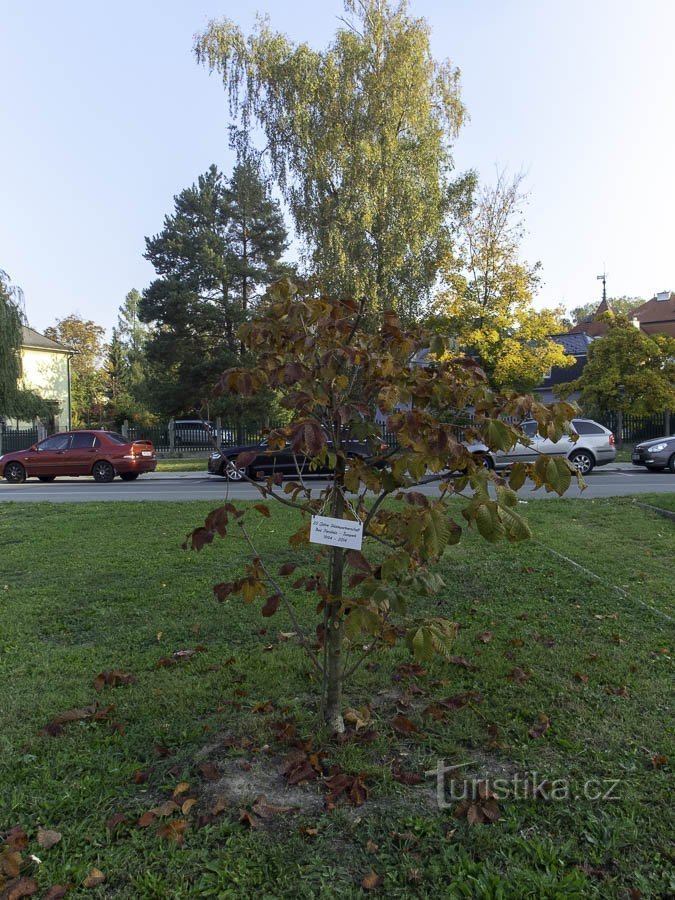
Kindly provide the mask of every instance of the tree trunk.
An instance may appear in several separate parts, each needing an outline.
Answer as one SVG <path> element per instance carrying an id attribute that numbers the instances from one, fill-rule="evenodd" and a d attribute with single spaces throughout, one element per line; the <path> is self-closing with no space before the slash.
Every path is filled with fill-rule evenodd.
<path id="1" fill-rule="evenodd" d="M 343 646 L 344 642 L 344 628 L 342 608 L 342 598 L 345 550 L 332 546 L 329 555 L 329 571 L 328 588 L 331 600 L 328 605 L 325 623 L 325 665 L 324 694 L 322 701 L 324 719 L 331 729 L 339 733 L 344 732 L 344 722 L 342 716 L 342 698 L 344 671 Z M 342 518 L 345 506 L 343 490 L 344 472 L 344 460 L 339 459 L 335 475 L 335 486 L 331 513 L 334 518 Z"/>

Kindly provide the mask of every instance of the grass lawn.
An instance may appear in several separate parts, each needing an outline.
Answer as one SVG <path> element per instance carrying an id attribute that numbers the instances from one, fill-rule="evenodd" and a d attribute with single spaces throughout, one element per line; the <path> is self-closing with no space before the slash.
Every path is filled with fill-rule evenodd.
<path id="1" fill-rule="evenodd" d="M 71 886 L 67 897 L 192 898 L 385 896 L 470 898 L 663 897 L 675 889 L 672 864 L 672 751 L 667 730 L 672 657 L 675 536 L 673 522 L 624 498 L 614 500 L 530 502 L 526 508 L 536 541 L 517 545 L 487 545 L 473 534 L 446 552 L 441 568 L 447 587 L 427 608 L 460 623 L 454 659 L 416 668 L 402 646 L 377 656 L 354 677 L 347 700 L 363 720 L 346 741 L 337 743 L 317 725 L 313 676 L 284 613 L 262 619 L 260 603 L 215 602 L 211 585 L 239 575 L 248 553 L 236 537 L 216 541 L 199 554 L 179 549 L 187 531 L 201 522 L 211 503 L 11 504 L 0 505 L 0 836 L 19 827 L 0 849 L 0 892 L 22 863 L 21 877 L 36 880 L 41 898 L 51 885 Z M 441 760 L 464 765 L 457 778 L 470 784 L 482 779 L 510 794 L 496 803 L 501 817 L 493 824 L 475 824 L 454 815 L 458 800 L 439 810 L 434 779 L 423 775 Z M 273 570 L 291 558 L 311 572 L 314 553 L 288 550 L 289 513 L 284 509 L 256 522 L 256 538 Z M 354 805 L 341 797 L 327 810 L 329 773 L 357 776 Z M 306 784 L 289 785 L 278 772 L 294 758 L 323 773 Z M 302 621 L 314 629 L 314 595 L 297 594 Z M 545 785 L 535 797 L 522 783 L 532 772 Z M 106 880 L 96 887 L 82 886 L 95 868 Z M 481 804 L 469 816 L 495 814 L 495 804 Z M 57 723 L 58 715 L 77 708 L 79 720 Z M 52 847 L 40 829 L 62 835 Z M 94 685 L 98 674 L 114 672 L 106 684 Z M 665 506 L 656 494 L 639 501 Z"/>
<path id="2" fill-rule="evenodd" d="M 166 459 L 158 458 L 156 471 L 161 472 L 174 472 L 207 471 L 207 465 L 208 459 L 205 455 L 204 457 L 196 457 L 174 458 Z"/>

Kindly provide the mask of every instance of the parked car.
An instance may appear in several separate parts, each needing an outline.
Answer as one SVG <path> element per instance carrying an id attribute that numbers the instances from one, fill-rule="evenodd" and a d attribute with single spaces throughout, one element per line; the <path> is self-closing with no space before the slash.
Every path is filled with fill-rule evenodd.
<path id="1" fill-rule="evenodd" d="M 571 421 L 572 428 L 578 437 L 575 443 L 567 433 L 559 440 L 555 442 L 538 434 L 538 423 L 532 419 L 524 422 L 519 426 L 528 438 L 528 443 L 517 443 L 510 451 L 492 451 L 482 445 L 472 445 L 470 448 L 474 454 L 482 458 L 486 466 L 497 469 L 506 468 L 517 462 L 534 462 L 540 455 L 559 456 L 566 456 L 581 474 L 588 474 L 595 467 L 613 462 L 616 456 L 616 448 L 614 436 L 611 431 L 595 421 L 587 419 L 576 418 Z"/>
<path id="2" fill-rule="evenodd" d="M 313 475 L 325 475 L 331 471 L 327 466 L 311 467 L 311 458 L 303 454 L 295 454 L 288 443 L 283 449 L 269 450 L 267 440 L 258 443 L 231 447 L 224 447 L 210 455 L 207 468 L 209 473 L 221 476 L 235 482 L 248 478 L 255 478 L 278 473 L 285 477 L 293 477 Z M 368 442 L 346 440 L 342 446 L 347 458 L 371 459 L 374 454 Z M 236 466 L 236 460 L 240 453 L 256 452 L 256 458 L 244 468 Z M 382 448 L 386 450 L 386 445 L 382 443 Z"/>
<path id="3" fill-rule="evenodd" d="M 652 471 L 662 471 L 668 468 L 670 472 L 675 473 L 675 434 L 667 437 L 660 437 L 639 443 L 632 450 L 632 464 L 641 465 Z"/>
<path id="4" fill-rule="evenodd" d="M 173 425 L 174 439 L 174 445 L 177 447 L 182 445 L 187 446 L 199 447 L 216 446 L 218 442 L 218 435 L 217 430 L 212 422 L 199 419 L 176 419 Z"/>
<path id="5" fill-rule="evenodd" d="M 31 477 L 37 477 L 40 481 L 49 482 L 60 476 L 92 476 L 96 482 L 111 482 L 118 474 L 123 481 L 133 481 L 142 473 L 154 471 L 157 463 L 154 447 L 150 440 L 130 440 L 121 434 L 102 430 L 78 430 L 57 433 L 23 450 L 0 455 L 0 475 L 13 484 L 19 484 Z"/>

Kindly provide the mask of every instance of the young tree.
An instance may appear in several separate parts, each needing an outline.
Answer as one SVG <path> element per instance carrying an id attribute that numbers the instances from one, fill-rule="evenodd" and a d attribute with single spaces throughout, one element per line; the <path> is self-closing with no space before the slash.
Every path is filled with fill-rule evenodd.
<path id="1" fill-rule="evenodd" d="M 145 345 L 145 354 L 150 365 L 149 390 L 156 406 L 165 413 L 174 414 L 200 408 L 217 375 L 224 367 L 241 361 L 241 348 L 235 333 L 262 287 L 276 277 L 287 238 L 278 204 L 271 200 L 253 165 L 241 164 L 228 182 L 214 165 L 190 188 L 184 190 L 175 199 L 175 213 L 165 218 L 164 228 L 159 235 L 146 239 L 146 258 L 151 261 L 159 276 L 144 293 L 139 312 L 141 320 L 154 325 Z"/>
<path id="2" fill-rule="evenodd" d="M 573 362 L 550 336 L 560 330 L 560 310 L 535 310 L 532 304 L 539 282 L 540 263 L 530 266 L 518 258 L 524 229 L 522 210 L 526 197 L 521 190 L 523 175 L 517 175 L 511 181 L 501 172 L 494 186 L 481 186 L 473 202 L 459 207 L 455 220 L 456 239 L 453 251 L 446 258 L 442 273 L 445 286 L 434 302 L 435 327 L 454 337 L 460 348 L 478 357 L 494 385 L 500 389 L 530 390 L 541 382 L 547 371 L 554 366 L 566 366 Z"/>
<path id="3" fill-rule="evenodd" d="M 368 313 L 395 308 L 407 318 L 418 316 L 434 284 L 448 234 L 444 224 L 453 194 L 447 177 L 452 165 L 450 146 L 464 120 L 465 110 L 460 100 L 459 71 L 447 62 L 437 63 L 431 55 L 428 23 L 408 16 L 405 2 L 391 4 L 385 0 L 344 0 L 348 17 L 325 52 L 292 43 L 285 35 L 272 31 L 267 20 L 260 20 L 254 33 L 247 38 L 232 21 L 213 22 L 195 44 L 197 58 L 222 74 L 232 114 L 239 117 L 245 145 L 256 122 L 264 132 L 272 172 L 291 210 L 297 234 L 305 241 L 313 270 L 320 271 L 325 290 L 366 299 Z"/>
<path id="4" fill-rule="evenodd" d="M 56 324 L 45 329 L 45 335 L 75 352 L 71 362 L 71 401 L 73 421 L 76 427 L 85 426 L 100 422 L 103 410 L 103 388 L 102 369 L 105 356 L 105 349 L 103 341 L 105 329 L 90 320 L 85 320 L 75 313 L 63 319 L 57 320 Z"/>
<path id="5" fill-rule="evenodd" d="M 608 325 L 607 334 L 591 342 L 588 351 L 588 360 L 580 377 L 557 388 L 559 396 L 567 396 L 580 390 L 580 402 L 585 410 L 598 413 L 619 412 L 618 438 L 622 441 L 622 418 L 624 414 L 650 416 L 675 409 L 675 338 L 662 334 L 646 334 L 634 326 L 627 317 L 609 313 L 603 316 Z"/>
<path id="6" fill-rule="evenodd" d="M 327 514 L 331 524 L 351 528 L 354 542 L 349 550 L 329 539 L 319 540 L 324 570 L 301 575 L 293 585 L 318 592 L 318 646 L 304 633 L 283 582 L 297 567 L 293 559 L 273 573 L 255 545 L 247 523 L 249 514 L 269 516 L 269 507 L 262 503 L 245 513 L 228 503 L 211 513 L 191 537 L 191 547 L 199 549 L 237 524 L 251 547 L 252 560 L 241 578 L 213 588 L 220 601 L 238 593 L 247 603 L 264 596 L 263 616 L 271 616 L 280 605 L 289 612 L 321 684 L 323 718 L 333 729 L 342 730 L 342 696 L 344 681 L 379 647 L 394 643 L 403 624 L 409 645 L 418 658 L 427 658 L 435 651 L 448 653 L 456 625 L 439 615 L 426 620 L 415 613 L 416 600 L 423 594 L 439 596 L 443 581 L 429 569 L 449 545 L 459 542 L 464 527 L 475 527 L 488 541 L 525 539 L 530 531 L 518 514 L 515 490 L 527 479 L 563 494 L 575 471 L 565 458 L 542 458 L 534 465 L 515 464 L 508 480 L 479 465 L 453 426 L 438 421 L 431 409 L 476 410 L 465 437 L 502 450 L 514 445 L 522 433 L 501 419 L 505 415 L 536 417 L 541 434 L 560 435 L 574 408 L 564 403 L 547 408 L 529 396 L 495 396 L 474 360 L 457 358 L 424 367 L 412 363 L 417 352 L 432 345 L 436 354 L 443 354 L 443 342 L 426 332 L 405 333 L 395 312 L 385 312 L 375 332 L 363 329 L 365 302 L 331 299 L 285 280 L 272 286 L 257 310 L 254 320 L 240 329 L 240 335 L 257 360 L 255 369 L 231 369 L 222 374 L 220 390 L 248 396 L 268 387 L 281 392 L 283 405 L 294 413 L 290 426 L 269 433 L 269 447 L 283 447 L 288 440 L 294 452 L 304 455 L 335 470 L 329 486 L 316 497 L 300 477 L 281 490 L 281 475 L 257 484 L 262 495 L 301 512 L 304 524 L 288 539 L 292 549 L 312 543 L 309 518 Z M 371 440 L 374 456 L 372 460 L 347 459 L 346 438 Z M 387 452 L 380 451 L 381 431 L 372 419 L 376 408 L 388 415 L 387 429 L 396 436 L 396 446 Z M 438 492 L 429 494 L 415 489 L 432 472 L 440 483 Z M 243 454 L 234 463 L 245 470 L 257 454 Z M 452 496 L 465 502 L 461 517 L 448 501 Z M 466 471 L 465 476 L 449 481 L 448 471 Z M 367 542 L 359 549 L 359 534 Z"/>

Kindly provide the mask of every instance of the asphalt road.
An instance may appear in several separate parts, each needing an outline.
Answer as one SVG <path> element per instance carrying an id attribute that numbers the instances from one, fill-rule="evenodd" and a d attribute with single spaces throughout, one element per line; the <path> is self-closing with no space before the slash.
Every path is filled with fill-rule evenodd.
<path id="1" fill-rule="evenodd" d="M 199 472 L 184 473 L 156 473 L 144 475 L 134 482 L 123 482 L 118 479 L 109 484 L 98 484 L 90 478 L 60 479 L 52 483 L 42 483 L 32 478 L 20 485 L 12 485 L 0 480 L 0 501 L 75 502 L 100 501 L 164 501 L 203 500 L 217 502 L 227 497 L 231 499 L 258 499 L 261 494 L 250 484 L 231 484 L 219 477 Z M 597 469 L 586 478 L 587 488 L 582 493 L 574 484 L 564 497 L 586 499 L 647 493 L 675 492 L 675 475 L 670 473 L 650 473 L 644 470 L 621 464 Z M 518 492 L 521 499 L 556 499 L 556 495 L 525 488 Z M 318 492 L 325 484 L 322 479 L 308 479 Z M 437 490 L 436 485 L 430 484 L 420 489 L 431 495 Z"/>

